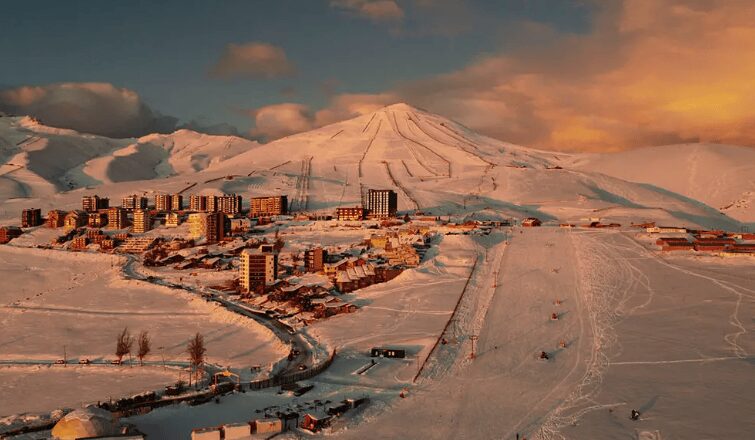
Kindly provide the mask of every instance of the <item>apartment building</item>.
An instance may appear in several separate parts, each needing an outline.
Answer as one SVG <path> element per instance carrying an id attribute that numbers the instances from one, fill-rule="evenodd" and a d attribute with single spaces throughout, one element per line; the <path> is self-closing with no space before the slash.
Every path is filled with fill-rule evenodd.
<path id="1" fill-rule="evenodd" d="M 213 196 L 208 199 L 208 211 L 213 212 L 222 212 L 228 215 L 235 216 L 241 211 L 242 205 L 242 196 L 234 194 L 225 194 L 218 196 Z"/>
<path id="2" fill-rule="evenodd" d="M 197 240 L 204 237 L 208 243 L 215 243 L 221 240 L 225 237 L 225 215 L 222 213 L 191 213 L 188 218 L 190 235 L 192 239 Z"/>
<path id="3" fill-rule="evenodd" d="M 116 207 L 112 207 L 108 209 L 108 229 L 123 229 L 128 226 L 127 211 L 123 208 Z"/>
<path id="4" fill-rule="evenodd" d="M 240 285 L 243 293 L 247 293 L 265 289 L 264 286 L 274 283 L 277 277 L 278 265 L 278 254 L 270 248 L 265 248 L 261 247 L 257 249 L 249 249 L 242 251 L 240 258 L 240 265 L 239 269 L 240 277 Z"/>
<path id="5" fill-rule="evenodd" d="M 8 243 L 12 239 L 22 235 L 22 229 L 16 226 L 2 226 L 0 229 L 0 244 L 4 244 Z"/>
<path id="6" fill-rule="evenodd" d="M 170 228 L 177 227 L 181 224 L 181 218 L 179 214 L 175 212 L 171 212 L 167 214 L 166 215 L 165 222 L 165 226 Z"/>
<path id="7" fill-rule="evenodd" d="M 174 211 L 182 211 L 183 209 L 183 196 L 180 194 L 173 194 L 171 197 L 171 210 Z"/>
<path id="8" fill-rule="evenodd" d="M 364 209 L 361 207 L 340 207 L 336 209 L 336 219 L 339 221 L 360 221 L 364 219 Z"/>
<path id="9" fill-rule="evenodd" d="M 277 215 L 286 215 L 288 212 L 288 203 L 287 196 L 283 195 L 284 196 L 257 197 L 253 197 L 250 202 L 250 217 L 265 217 Z"/>
<path id="10" fill-rule="evenodd" d="M 154 198 L 155 204 L 155 210 L 158 212 L 167 212 L 172 210 L 172 202 L 173 196 L 169 194 L 156 194 Z"/>
<path id="11" fill-rule="evenodd" d="M 101 209 L 109 209 L 109 198 L 102 198 L 96 195 L 92 195 L 90 196 L 82 196 L 82 210 L 89 212 L 93 212 L 97 211 Z"/>
<path id="12" fill-rule="evenodd" d="M 46 226 L 50 228 L 56 228 L 64 226 L 64 221 L 66 213 L 60 210 L 50 210 L 47 214 L 46 222 Z"/>
<path id="13" fill-rule="evenodd" d="M 98 212 L 92 212 L 87 215 L 87 226 L 95 228 L 99 228 L 103 227 L 108 224 L 108 217 L 106 213 Z"/>
<path id="14" fill-rule="evenodd" d="M 148 201 L 147 197 L 140 196 L 135 194 L 122 198 L 121 207 L 126 210 L 145 209 L 148 207 Z"/>
<path id="15" fill-rule="evenodd" d="M 195 194 L 192 194 L 190 197 L 189 210 L 196 212 L 206 212 L 211 211 L 210 206 L 214 207 L 216 204 L 215 200 L 215 196 L 211 196 Z"/>
<path id="16" fill-rule="evenodd" d="M 152 225 L 152 219 L 149 211 L 145 209 L 136 209 L 133 214 L 133 218 L 132 231 L 135 233 L 144 233 L 150 230 Z"/>
<path id="17" fill-rule="evenodd" d="M 363 206 L 368 213 L 368 218 L 386 218 L 395 216 L 397 211 L 397 193 L 392 190 L 384 189 L 377 190 L 373 189 L 369 189 L 363 201 L 364 206 Z"/>
<path id="18" fill-rule="evenodd" d="M 304 261 L 305 265 L 305 270 L 308 272 L 318 272 L 323 271 L 324 261 L 327 256 L 327 251 L 320 247 L 316 247 L 318 248 L 309 249 L 305 251 Z"/>
<path id="19" fill-rule="evenodd" d="M 78 228 L 87 224 L 88 220 L 88 215 L 86 211 L 80 210 L 74 210 L 66 214 L 64 218 L 64 228 L 67 232 Z"/>
<path id="20" fill-rule="evenodd" d="M 33 227 L 41 225 L 42 223 L 41 209 L 37 208 L 22 209 L 21 220 L 21 226 L 25 228 L 28 227 Z"/>

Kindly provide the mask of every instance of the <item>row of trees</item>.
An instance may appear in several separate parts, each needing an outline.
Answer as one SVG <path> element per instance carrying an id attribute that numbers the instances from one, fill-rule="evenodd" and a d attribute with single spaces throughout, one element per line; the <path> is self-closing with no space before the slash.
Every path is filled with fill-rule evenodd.
<path id="1" fill-rule="evenodd" d="M 138 345 L 135 353 L 140 362 L 143 366 L 143 360 L 151 351 L 151 337 L 147 331 L 141 331 L 136 339 L 131 335 L 127 327 L 126 327 L 118 334 L 115 354 L 120 364 L 125 356 L 131 355 L 134 348 L 135 341 Z M 192 368 L 196 368 L 204 363 L 206 349 L 203 336 L 197 332 L 187 345 L 186 351 L 189 356 Z"/>
<path id="2" fill-rule="evenodd" d="M 116 350 L 115 354 L 120 364 L 124 356 L 132 354 L 133 347 L 135 340 L 133 337 L 126 326 L 117 338 Z M 151 351 L 151 339 L 147 331 L 142 331 L 138 336 L 138 347 L 136 353 L 141 365 L 143 365 L 143 360 Z"/>

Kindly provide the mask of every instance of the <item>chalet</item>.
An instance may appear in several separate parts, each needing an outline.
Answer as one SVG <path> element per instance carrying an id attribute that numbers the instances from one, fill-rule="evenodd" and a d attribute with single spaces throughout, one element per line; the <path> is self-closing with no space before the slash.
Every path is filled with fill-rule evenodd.
<path id="1" fill-rule="evenodd" d="M 524 219 L 523 218 L 521 225 L 524 227 L 538 227 L 542 225 L 542 221 L 537 218 L 533 217 L 529 217 Z"/>

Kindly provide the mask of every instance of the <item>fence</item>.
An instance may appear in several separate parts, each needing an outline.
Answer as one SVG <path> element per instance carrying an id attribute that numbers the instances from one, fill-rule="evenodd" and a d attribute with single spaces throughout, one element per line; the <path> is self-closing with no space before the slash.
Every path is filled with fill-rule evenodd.
<path id="1" fill-rule="evenodd" d="M 440 342 L 444 337 L 451 323 L 457 314 L 457 311 L 462 301 L 472 278 L 475 272 L 479 259 L 479 255 L 475 261 L 461 293 L 452 313 L 447 322 L 443 330 L 436 341 L 428 355 L 414 377 L 412 382 L 416 382 L 423 371 L 426 365 L 438 347 Z"/>
<path id="2" fill-rule="evenodd" d="M 304 371 L 297 372 L 286 375 L 276 376 L 267 379 L 259 380 L 250 382 L 250 390 L 257 390 L 287 384 L 291 384 L 301 380 L 309 379 L 318 375 L 331 365 L 336 355 L 336 350 L 333 351 L 330 356 L 322 363 Z"/>

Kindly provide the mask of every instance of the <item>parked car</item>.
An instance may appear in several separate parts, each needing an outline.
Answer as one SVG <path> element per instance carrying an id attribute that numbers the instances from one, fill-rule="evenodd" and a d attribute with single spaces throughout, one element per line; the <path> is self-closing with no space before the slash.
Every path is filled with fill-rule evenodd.
<path id="1" fill-rule="evenodd" d="M 54 362 L 54 363 L 59 365 L 62 364 L 66 364 L 66 360 L 64 359 L 59 359 Z"/>
<path id="2" fill-rule="evenodd" d="M 91 361 L 88 359 L 79 359 L 78 363 L 82 365 L 87 365 L 91 364 Z"/>
<path id="3" fill-rule="evenodd" d="M 307 369 L 308 368 L 305 364 L 301 363 L 303 364 L 299 364 L 298 369 L 298 370 L 302 371 Z"/>
<path id="4" fill-rule="evenodd" d="M 121 365 L 122 363 L 122 361 L 117 359 L 110 361 L 111 366 L 112 365 Z"/>

